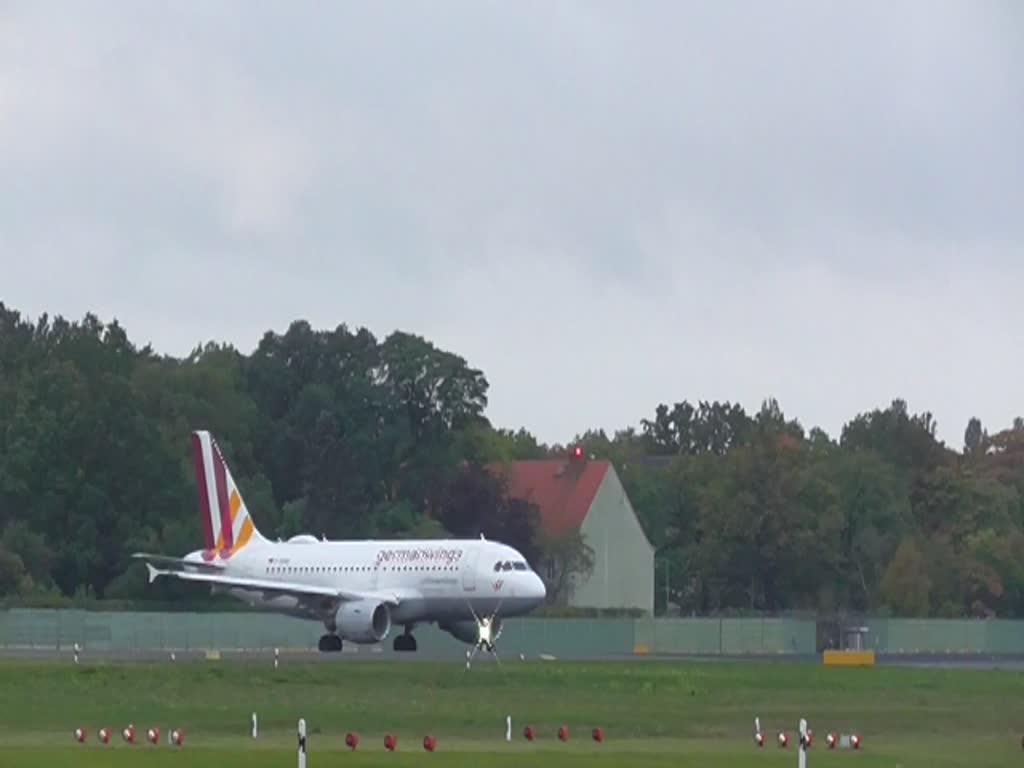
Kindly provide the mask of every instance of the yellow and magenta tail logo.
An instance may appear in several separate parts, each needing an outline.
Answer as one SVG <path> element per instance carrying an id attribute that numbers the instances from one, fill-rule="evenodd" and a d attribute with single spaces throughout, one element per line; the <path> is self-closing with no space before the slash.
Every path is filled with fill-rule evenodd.
<path id="1" fill-rule="evenodd" d="M 194 432 L 192 438 L 199 503 L 205 543 L 203 558 L 208 561 L 216 558 L 227 559 L 244 548 L 249 543 L 255 532 L 254 525 L 218 447 L 208 432 Z"/>

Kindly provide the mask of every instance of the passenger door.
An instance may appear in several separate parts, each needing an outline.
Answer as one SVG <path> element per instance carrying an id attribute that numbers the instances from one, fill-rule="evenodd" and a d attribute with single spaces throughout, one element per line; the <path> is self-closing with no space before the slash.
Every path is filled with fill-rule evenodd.
<path id="1" fill-rule="evenodd" d="M 464 592 L 472 592 L 476 590 L 476 571 L 479 551 L 477 546 L 471 545 L 463 563 L 462 576 Z"/>

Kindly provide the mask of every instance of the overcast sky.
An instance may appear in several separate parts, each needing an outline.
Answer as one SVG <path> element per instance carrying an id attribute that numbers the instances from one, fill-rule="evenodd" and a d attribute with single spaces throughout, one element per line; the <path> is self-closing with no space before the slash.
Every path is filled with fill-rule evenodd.
<path id="1" fill-rule="evenodd" d="M 900 2 L 567 2 L 205 2 L 62 2 L 0 0 L 0 299 L 34 318 L 44 311 L 78 319 L 86 310 L 123 323 L 135 341 L 180 356 L 205 339 L 228 341 L 249 353 L 264 332 L 303 317 L 318 327 L 365 326 L 381 337 L 397 328 L 421 334 L 484 370 L 491 384 L 489 415 L 498 426 L 525 426 L 545 441 L 566 441 L 585 428 L 636 425 L 661 402 L 721 398 L 756 410 L 764 397 L 776 396 L 786 413 L 837 436 L 845 420 L 899 397 L 937 417 L 940 437 L 960 448 L 967 419 L 977 414 L 992 432 L 1024 412 L 1024 3 L 980 0 Z"/>

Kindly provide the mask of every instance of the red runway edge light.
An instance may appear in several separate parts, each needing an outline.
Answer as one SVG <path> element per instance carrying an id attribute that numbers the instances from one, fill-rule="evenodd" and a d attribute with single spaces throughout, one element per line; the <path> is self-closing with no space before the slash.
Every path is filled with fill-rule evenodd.
<path id="1" fill-rule="evenodd" d="M 568 727 L 564 726 L 560 726 L 558 730 L 558 737 L 561 741 L 566 742 L 569 740 L 569 731 Z"/>
<path id="2" fill-rule="evenodd" d="M 87 733 L 86 729 L 82 728 L 77 728 L 74 732 L 74 737 L 77 742 L 81 743 L 85 743 L 87 740 Z"/>
<path id="3" fill-rule="evenodd" d="M 385 738 L 385 748 L 389 751 L 395 751 L 397 744 L 397 739 L 394 735 L 389 733 Z"/>
<path id="4" fill-rule="evenodd" d="M 351 750 L 354 751 L 358 748 L 359 740 L 359 734 L 352 732 L 346 733 L 345 742 L 346 746 Z"/>
<path id="5" fill-rule="evenodd" d="M 423 745 L 424 749 L 429 752 L 434 752 L 436 748 L 436 738 L 430 735 L 424 736 Z"/>
<path id="6" fill-rule="evenodd" d="M 535 729 L 531 726 L 527 726 L 524 730 L 524 737 L 529 741 L 535 741 Z"/>
<path id="7" fill-rule="evenodd" d="M 592 737 L 595 742 L 600 743 L 604 742 L 604 733 L 603 729 L 599 727 L 595 727 L 592 732 Z"/>

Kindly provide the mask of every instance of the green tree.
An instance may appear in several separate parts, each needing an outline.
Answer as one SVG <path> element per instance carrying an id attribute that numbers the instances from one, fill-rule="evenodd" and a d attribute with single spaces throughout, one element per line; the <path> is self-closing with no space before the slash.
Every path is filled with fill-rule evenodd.
<path id="1" fill-rule="evenodd" d="M 911 415 L 905 401 L 896 398 L 889 408 L 859 415 L 844 426 L 840 442 L 842 446 L 850 450 L 867 450 L 875 453 L 902 473 L 912 475 L 926 472 L 938 466 L 949 463 L 949 452 L 935 437 L 936 423 L 931 413 Z"/>
<path id="2" fill-rule="evenodd" d="M 712 403 L 701 401 L 696 407 L 685 400 L 674 404 L 671 408 L 662 403 L 656 408 L 654 420 L 642 420 L 644 433 L 653 452 L 664 455 L 679 454 L 692 455 L 705 452 L 723 455 L 733 447 L 746 442 L 754 423 L 740 406 L 716 401 Z"/>
<path id="3" fill-rule="evenodd" d="M 841 606 L 863 611 L 876 608 L 879 601 L 879 585 L 885 569 L 903 538 L 913 530 L 914 523 L 911 513 L 908 488 L 895 469 L 871 451 L 843 451 L 830 459 L 829 471 L 833 476 L 843 521 L 840 539 L 843 579 L 839 589 Z"/>
<path id="4" fill-rule="evenodd" d="M 263 533 L 282 538 L 305 532 L 333 537 L 476 535 L 507 541 L 558 572 L 586 572 L 584 544 L 544 540 L 535 507 L 513 498 L 485 467 L 564 454 L 573 445 L 614 464 L 659 558 L 671 571 L 671 601 L 687 612 L 813 609 L 872 611 L 884 604 L 915 614 L 1024 617 L 1024 420 L 990 434 L 976 417 L 969 420 L 961 453 L 938 442 L 932 414 L 912 414 L 902 399 L 849 420 L 837 440 L 788 416 L 771 397 L 750 415 L 738 404 L 713 400 L 661 404 L 635 428 L 585 430 L 566 445 L 544 445 L 523 428 L 494 428 L 486 418 L 488 379 L 463 358 L 414 334 L 397 331 L 380 340 L 364 328 L 315 329 L 301 318 L 280 333 L 268 331 L 250 355 L 215 341 L 204 342 L 180 360 L 134 345 L 122 325 L 87 314 L 77 321 L 43 315 L 34 322 L 0 303 L 0 545 L 6 589 L 20 595 L 55 589 L 65 598 L 190 599 L 188 585 L 148 581 L 127 557 L 134 550 L 185 552 L 201 545 L 190 431 L 201 428 L 213 431 Z M 569 587 L 551 584 L 561 600 Z"/>
<path id="5" fill-rule="evenodd" d="M 511 497 L 502 475 L 478 464 L 468 464 L 459 471 L 445 489 L 437 509 L 436 519 L 455 537 L 476 538 L 482 535 L 489 540 L 499 541 L 518 549 L 535 568 L 541 555 L 538 546 L 539 513 L 535 505 Z"/>
<path id="6" fill-rule="evenodd" d="M 31 586 L 31 580 L 27 573 L 21 558 L 0 545 L 0 597 L 12 596 L 28 591 Z"/>
<path id="7" fill-rule="evenodd" d="M 972 416 L 965 430 L 964 447 L 964 454 L 967 455 L 977 454 L 984 449 L 984 445 L 987 439 L 987 435 L 983 428 L 980 420 Z"/>
<path id="8" fill-rule="evenodd" d="M 572 530 L 556 535 L 540 530 L 538 534 L 540 554 L 540 564 L 536 569 L 545 583 L 547 594 L 546 602 L 550 605 L 563 606 L 567 604 L 577 586 L 587 580 L 592 575 L 595 562 L 595 552 L 586 542 L 584 534 L 578 529 Z"/>
<path id="9" fill-rule="evenodd" d="M 913 617 L 928 616 L 931 584 L 924 557 L 911 538 L 905 538 L 900 544 L 886 570 L 881 584 L 883 596 L 886 602 L 898 615 Z"/>

